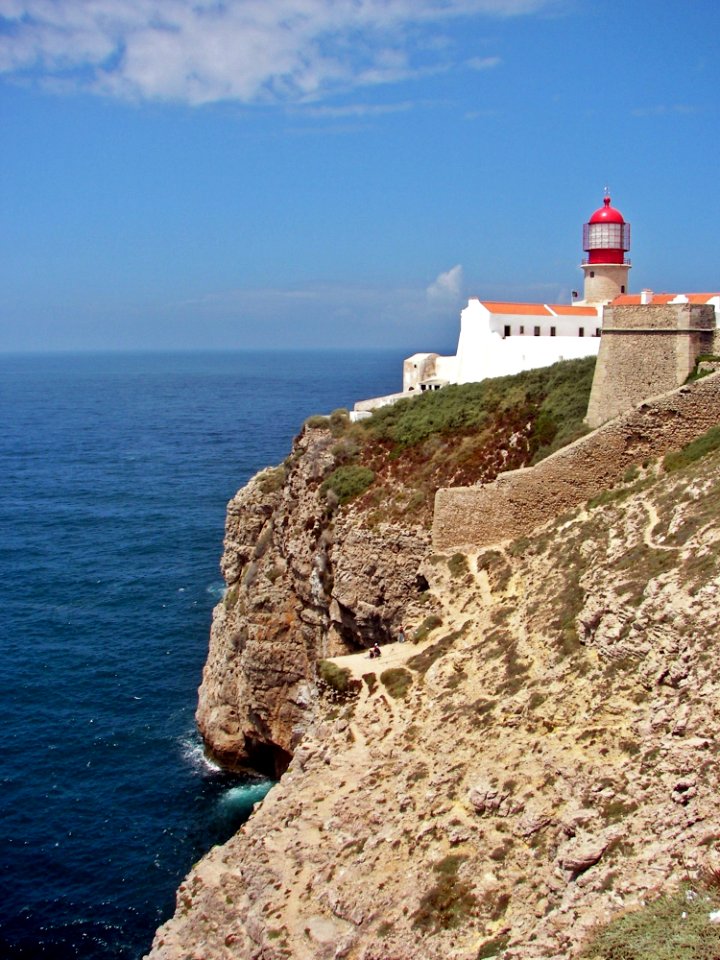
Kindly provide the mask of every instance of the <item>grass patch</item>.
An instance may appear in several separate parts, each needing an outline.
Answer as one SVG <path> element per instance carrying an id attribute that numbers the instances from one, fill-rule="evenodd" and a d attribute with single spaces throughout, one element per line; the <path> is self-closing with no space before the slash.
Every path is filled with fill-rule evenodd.
<path id="1" fill-rule="evenodd" d="M 400 699 L 405 697 L 409 688 L 412 684 L 413 680 L 412 676 L 409 671 L 401 667 L 396 668 L 390 668 L 384 671 L 380 675 L 380 681 L 384 685 L 391 696 L 396 699 Z"/>
<path id="2" fill-rule="evenodd" d="M 706 891 L 695 891 L 685 884 L 678 892 L 657 898 L 639 910 L 625 913 L 598 930 L 579 956 L 583 960 L 716 960 L 720 954 L 720 925 L 710 923 L 708 917 L 710 912 L 717 909 L 720 901 L 716 893 L 711 894 Z"/>
<path id="3" fill-rule="evenodd" d="M 705 433 L 678 451 L 673 451 L 665 455 L 663 462 L 664 469 L 668 472 L 673 472 L 681 469 L 693 463 L 712 452 L 720 448 L 720 425 L 711 428 Z"/>
<path id="4" fill-rule="evenodd" d="M 476 906 L 477 900 L 472 891 L 471 885 L 457 876 L 459 868 L 466 858 L 460 855 L 448 855 L 432 868 L 438 879 L 432 888 L 423 895 L 418 908 L 413 915 L 413 927 L 425 933 L 434 934 L 443 930 L 457 928 L 467 919 Z"/>
<path id="5" fill-rule="evenodd" d="M 305 420 L 304 425 L 306 429 L 329 429 L 330 425 L 329 417 L 322 415 L 312 415 Z"/>
<path id="6" fill-rule="evenodd" d="M 467 558 L 465 554 L 457 552 L 451 556 L 447 563 L 450 574 L 453 578 L 457 578 L 466 575 L 469 571 Z"/>
<path id="7" fill-rule="evenodd" d="M 485 942 L 477 954 L 477 960 L 489 960 L 498 956 L 505 951 L 510 942 L 509 935 L 503 935 Z"/>
<path id="8" fill-rule="evenodd" d="M 264 494 L 268 494 L 278 491 L 283 487 L 288 475 L 288 470 L 284 463 L 275 467 L 269 467 L 264 470 L 258 475 L 257 480 L 261 490 Z"/>
<path id="9" fill-rule="evenodd" d="M 411 639 L 415 644 L 427 638 L 430 633 L 442 625 L 442 620 L 438 615 L 432 614 L 425 618 L 422 622 L 411 635 Z"/>
<path id="10" fill-rule="evenodd" d="M 457 639 L 464 634 L 473 621 L 467 621 L 460 629 L 444 636 L 438 641 L 427 648 L 420 653 L 413 656 L 407 662 L 407 666 L 419 673 L 425 674 L 432 664 L 447 652 Z"/>
<path id="11" fill-rule="evenodd" d="M 497 550 L 488 550 L 478 556 L 477 561 L 477 568 L 478 572 L 485 571 L 487 575 L 491 590 L 494 592 L 504 592 L 507 588 L 512 576 L 512 568 L 501 552 Z"/>
<path id="12" fill-rule="evenodd" d="M 343 694 L 347 693 L 351 688 L 352 677 L 349 669 L 340 667 L 328 660 L 320 660 L 317 665 L 318 673 L 320 680 L 329 687 L 338 693 Z"/>
<path id="13" fill-rule="evenodd" d="M 324 480 L 321 486 L 321 492 L 324 496 L 330 490 L 336 495 L 340 504 L 344 504 L 366 491 L 375 479 L 374 471 L 364 466 L 353 464 L 338 467 Z"/>

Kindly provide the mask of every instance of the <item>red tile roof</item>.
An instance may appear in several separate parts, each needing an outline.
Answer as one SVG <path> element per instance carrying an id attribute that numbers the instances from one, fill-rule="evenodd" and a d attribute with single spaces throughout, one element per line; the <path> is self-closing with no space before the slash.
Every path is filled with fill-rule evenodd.
<path id="1" fill-rule="evenodd" d="M 544 304 L 485 301 L 479 301 L 489 312 L 496 314 L 525 315 L 544 316 L 551 316 L 550 312 Z"/>
<path id="2" fill-rule="evenodd" d="M 711 298 L 720 297 L 720 293 L 691 293 L 687 294 L 669 293 L 657 293 L 651 292 L 649 298 L 648 302 L 652 304 L 666 304 L 674 300 L 679 296 L 686 297 L 688 302 L 701 304 L 708 303 Z M 611 304 L 615 306 L 630 305 L 639 305 L 642 303 L 641 294 L 627 294 L 616 297 Z"/>
<path id="3" fill-rule="evenodd" d="M 590 306 L 585 306 L 561 304 L 549 304 L 549 309 L 558 315 L 563 316 L 589 316 L 599 318 L 599 310 Z"/>

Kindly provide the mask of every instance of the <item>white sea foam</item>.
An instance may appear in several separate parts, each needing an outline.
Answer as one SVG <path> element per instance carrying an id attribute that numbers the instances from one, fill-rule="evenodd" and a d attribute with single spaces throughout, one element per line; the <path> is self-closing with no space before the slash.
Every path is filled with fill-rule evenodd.
<path id="1" fill-rule="evenodd" d="M 193 733 L 180 740 L 182 756 L 185 762 L 197 773 L 201 775 L 220 772 L 222 768 L 208 757 L 205 752 L 203 745 L 196 733 Z"/>
<path id="2" fill-rule="evenodd" d="M 206 587 L 206 593 L 219 600 L 223 597 L 226 591 L 226 586 L 224 582 L 213 582 Z"/>

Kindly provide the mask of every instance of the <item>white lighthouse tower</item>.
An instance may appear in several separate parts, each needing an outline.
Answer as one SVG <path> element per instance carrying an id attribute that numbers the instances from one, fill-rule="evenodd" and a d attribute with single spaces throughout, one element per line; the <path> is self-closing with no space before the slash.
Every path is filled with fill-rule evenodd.
<path id="1" fill-rule="evenodd" d="M 602 207 L 595 211 L 583 229 L 583 248 L 587 255 L 583 260 L 582 267 L 584 274 L 584 289 L 583 304 L 604 304 L 628 292 L 628 274 L 632 264 L 626 255 L 630 248 L 630 224 L 626 223 L 620 211 L 611 206 L 611 197 L 606 193 Z"/>

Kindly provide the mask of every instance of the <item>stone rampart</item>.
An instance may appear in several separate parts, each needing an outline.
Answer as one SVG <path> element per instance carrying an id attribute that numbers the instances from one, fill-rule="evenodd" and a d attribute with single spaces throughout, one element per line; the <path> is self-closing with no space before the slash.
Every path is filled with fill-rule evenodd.
<path id="1" fill-rule="evenodd" d="M 702 304 L 649 304 L 609 307 L 604 311 L 602 339 L 588 409 L 587 421 L 591 427 L 596 427 L 640 403 L 643 399 L 670 391 L 684 383 L 700 354 L 712 352 L 716 321 L 714 307 Z"/>
<path id="2" fill-rule="evenodd" d="M 471 487 L 439 489 L 436 495 L 433 525 L 433 545 L 440 550 L 470 545 L 485 546 L 526 534 L 565 511 L 576 507 L 619 481 L 627 469 L 683 446 L 720 422 L 720 372 L 645 402 L 532 467 L 503 473 L 493 483 Z"/>

